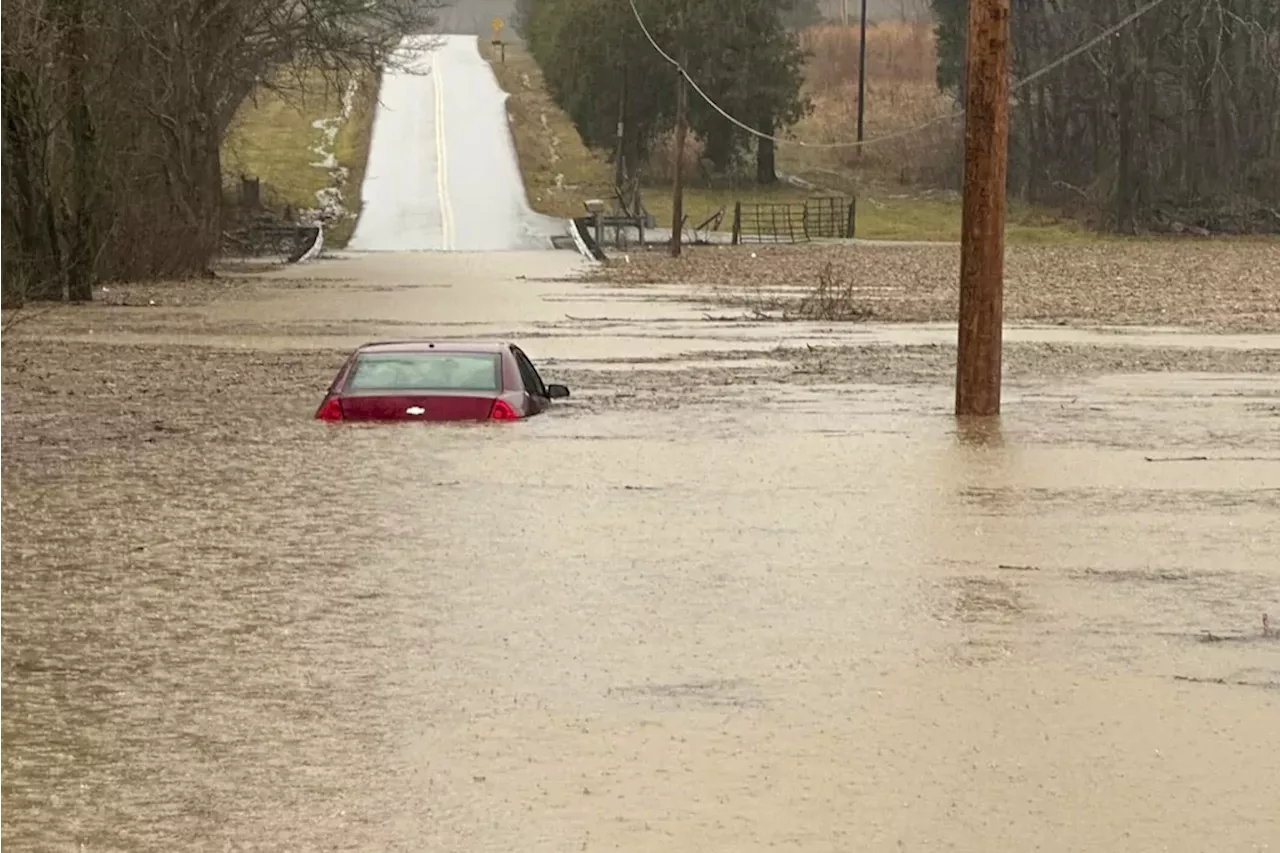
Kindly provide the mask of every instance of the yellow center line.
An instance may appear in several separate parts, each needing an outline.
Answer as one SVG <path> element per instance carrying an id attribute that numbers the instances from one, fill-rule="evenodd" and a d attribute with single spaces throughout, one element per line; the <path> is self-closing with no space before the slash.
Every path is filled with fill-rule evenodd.
<path id="1" fill-rule="evenodd" d="M 437 184 L 441 222 L 442 248 L 447 251 L 453 248 L 453 214 L 448 185 L 448 170 L 445 127 L 445 115 L 438 48 L 433 51 L 432 73 L 434 80 L 435 127 L 437 154 Z"/>

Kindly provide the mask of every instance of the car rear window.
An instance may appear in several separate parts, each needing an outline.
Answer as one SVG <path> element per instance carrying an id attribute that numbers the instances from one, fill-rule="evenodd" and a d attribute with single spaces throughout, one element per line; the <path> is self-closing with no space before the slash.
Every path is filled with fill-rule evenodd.
<path id="1" fill-rule="evenodd" d="M 370 353 L 358 355 L 346 387 L 348 391 L 390 390 L 395 391 L 446 391 L 451 390 L 496 392 L 500 390 L 500 363 L 498 354 L 450 352 L 396 352 L 392 353 Z"/>

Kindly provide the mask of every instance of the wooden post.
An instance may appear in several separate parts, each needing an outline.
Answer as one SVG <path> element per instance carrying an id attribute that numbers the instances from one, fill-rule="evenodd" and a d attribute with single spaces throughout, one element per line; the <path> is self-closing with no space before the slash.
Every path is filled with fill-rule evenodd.
<path id="1" fill-rule="evenodd" d="M 241 199 L 242 207 L 248 210 L 255 211 L 259 210 L 261 206 L 260 178 L 256 176 L 249 176 L 241 175 Z"/>
<path id="2" fill-rule="evenodd" d="M 859 70 L 856 141 L 861 144 L 864 138 L 864 127 L 866 84 L 866 46 L 867 24 L 867 0 L 862 0 L 860 14 L 859 47 Z M 855 150 L 857 158 L 861 158 L 863 146 L 859 144 Z"/>
<path id="3" fill-rule="evenodd" d="M 619 194 L 622 195 L 626 175 L 624 142 L 625 136 L 627 95 L 627 69 L 624 65 L 622 75 L 619 103 L 619 110 L 616 131 L 615 164 L 615 186 Z"/>
<path id="4" fill-rule="evenodd" d="M 965 89 L 965 150 L 955 415 L 999 415 L 1001 398 L 1004 230 L 1008 132 L 1009 60 L 1007 47 L 1009 30 L 1010 0 L 970 0 L 967 30 Z"/>
<path id="5" fill-rule="evenodd" d="M 684 76 L 684 67 L 687 62 L 687 49 L 684 45 L 684 16 L 682 8 L 677 17 L 677 30 L 681 43 L 679 62 L 680 66 L 677 84 L 677 107 L 675 133 L 675 156 L 673 190 L 673 219 L 670 249 L 671 257 L 677 258 L 681 255 L 683 216 L 683 161 L 686 132 L 686 82 Z"/>
<path id="6" fill-rule="evenodd" d="M 732 245 L 739 245 L 741 241 L 741 216 L 742 206 L 740 201 L 735 201 L 732 225 L 732 234 L 731 241 Z"/>

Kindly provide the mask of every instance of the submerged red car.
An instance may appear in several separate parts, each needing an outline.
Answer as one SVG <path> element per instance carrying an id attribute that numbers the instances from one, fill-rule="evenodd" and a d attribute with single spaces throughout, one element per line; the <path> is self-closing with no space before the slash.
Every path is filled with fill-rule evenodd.
<path id="1" fill-rule="evenodd" d="M 358 348 L 341 368 L 315 415 L 322 421 L 446 421 L 517 420 L 543 412 L 553 400 L 569 397 L 571 391 L 565 385 L 545 384 L 528 356 L 516 345 L 503 342 L 439 342 L 412 340 L 368 343 Z"/>

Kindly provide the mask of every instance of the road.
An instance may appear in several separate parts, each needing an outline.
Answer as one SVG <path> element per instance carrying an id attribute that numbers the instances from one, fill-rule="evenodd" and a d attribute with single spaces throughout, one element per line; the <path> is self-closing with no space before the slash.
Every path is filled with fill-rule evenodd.
<path id="1" fill-rule="evenodd" d="M 491 37 L 492 28 L 491 23 L 496 17 L 504 22 L 502 37 L 508 41 L 516 38 L 512 25 L 516 12 L 516 0 L 456 0 L 436 11 L 438 22 L 437 30 L 443 32 Z"/>
<path id="2" fill-rule="evenodd" d="M 509 25 L 516 12 L 516 3 L 512 0 L 458 0 L 439 10 L 440 29 L 448 32 L 487 35 L 490 31 L 490 21 L 496 17 L 504 19 Z M 928 0 L 870 0 L 868 7 L 868 21 L 894 20 L 904 17 L 910 19 L 929 12 Z M 843 12 L 856 22 L 858 12 L 857 3 L 847 0 L 818 0 L 818 9 L 828 20 L 839 20 Z"/>
<path id="3" fill-rule="evenodd" d="M 1261 612 L 1280 622 L 1275 547 L 1280 456 L 1274 335 L 1253 374 L 1234 348 L 1204 352 L 1193 337 L 1138 377 L 1127 359 L 1161 345 L 1146 335 L 1011 332 L 1005 414 L 998 427 L 970 428 L 949 418 L 951 355 L 934 328 L 710 322 L 715 306 L 673 301 L 674 292 L 573 282 L 573 252 L 366 254 L 290 267 L 249 286 L 222 281 L 109 289 L 134 307 L 59 307 L 4 334 L 4 834 L 13 850 L 651 851 L 1264 851 L 1280 834 L 1274 803 L 1280 642 L 1261 635 Z M 330 429 L 309 418 L 349 344 L 402 334 L 513 336 L 575 395 L 543 417 L 501 428 Z M 1075 359 L 1044 376 L 1026 373 L 1036 357 Z"/>
<path id="4" fill-rule="evenodd" d="M 550 236 L 565 233 L 564 222 L 532 212 L 528 204 L 508 126 L 504 94 L 479 52 L 475 35 L 410 36 L 397 51 L 397 66 L 384 73 L 362 194 L 362 211 L 348 249 L 355 251 L 501 251 L 551 247 Z"/>

